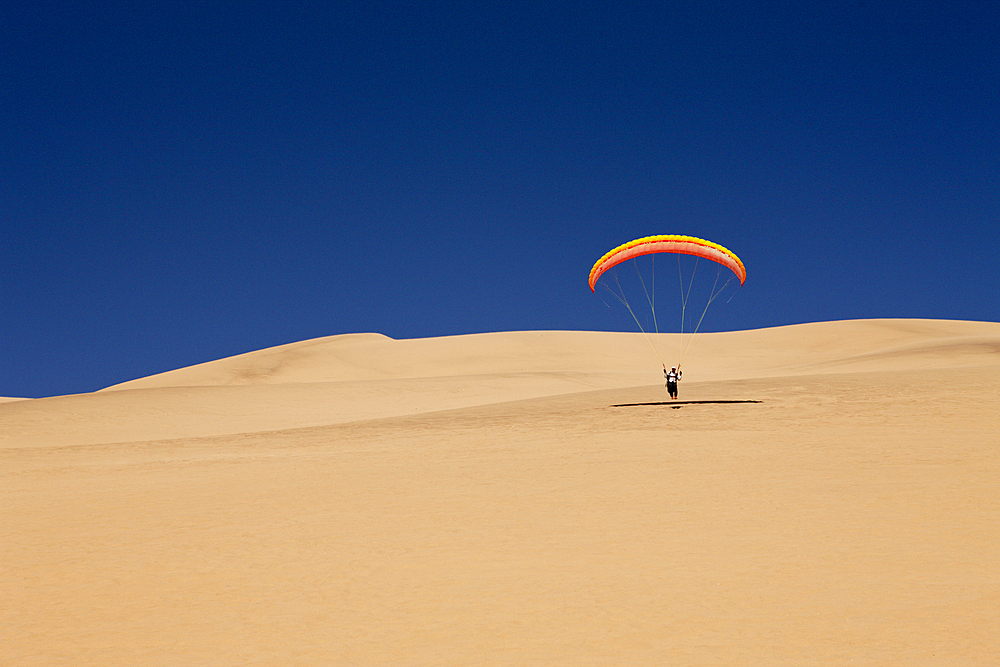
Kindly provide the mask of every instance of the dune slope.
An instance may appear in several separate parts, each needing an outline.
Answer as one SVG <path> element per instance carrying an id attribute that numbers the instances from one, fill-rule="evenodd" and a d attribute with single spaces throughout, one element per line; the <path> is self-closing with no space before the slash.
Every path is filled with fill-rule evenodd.
<path id="1" fill-rule="evenodd" d="M 528 332 L 407 341 L 364 335 L 306 341 L 126 383 L 95 394 L 0 403 L 0 600 L 0 665 L 241 664 L 497 664 L 993 665 L 1000 663 L 994 629 L 1000 621 L 1000 497 L 995 490 L 1000 468 L 1000 323 L 886 320 L 828 323 L 699 336 L 685 358 L 682 400 L 753 400 L 757 403 L 667 404 L 655 356 L 642 336 L 577 332 Z"/>

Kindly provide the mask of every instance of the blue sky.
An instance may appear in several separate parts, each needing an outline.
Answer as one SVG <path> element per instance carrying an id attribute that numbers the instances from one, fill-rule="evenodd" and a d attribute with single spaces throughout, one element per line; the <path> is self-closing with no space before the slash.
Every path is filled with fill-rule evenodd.
<path id="1" fill-rule="evenodd" d="M 379 332 L 397 338 L 533 329 L 628 330 L 634 325 L 586 286 L 590 267 L 608 249 L 639 236 L 674 232 L 708 238 L 738 253 L 748 268 L 747 284 L 702 327 L 706 330 L 746 329 L 824 320 L 888 317 L 1000 320 L 1000 5 L 992 2 L 576 2 L 8 2 L 0 12 L 0 151 L 0 396 L 46 396 L 95 390 L 121 381 L 297 340 L 350 332 Z"/>

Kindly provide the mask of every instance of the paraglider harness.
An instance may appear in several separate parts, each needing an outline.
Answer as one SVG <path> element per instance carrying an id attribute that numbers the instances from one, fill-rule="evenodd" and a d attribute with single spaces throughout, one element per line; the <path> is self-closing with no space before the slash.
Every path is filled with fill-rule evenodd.
<path id="1" fill-rule="evenodd" d="M 668 372 L 664 365 L 664 376 L 666 380 L 665 386 L 670 393 L 676 393 L 677 389 L 677 382 L 682 378 L 682 372 L 678 367 Z"/>

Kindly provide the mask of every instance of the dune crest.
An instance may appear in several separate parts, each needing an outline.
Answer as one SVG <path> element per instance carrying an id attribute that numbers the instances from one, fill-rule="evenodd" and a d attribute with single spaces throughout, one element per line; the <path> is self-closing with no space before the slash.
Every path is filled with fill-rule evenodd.
<path id="1" fill-rule="evenodd" d="M 299 342 L 235 356 L 119 384 L 96 393 L 3 403 L 6 427 L 0 434 L 0 447 L 26 447 L 142 441 L 261 432 L 402 416 L 505 402 L 620 388 L 645 387 L 652 400 L 659 400 L 663 380 L 658 353 L 668 365 L 684 350 L 685 387 L 707 382 L 731 382 L 759 378 L 836 373 L 883 372 L 1000 364 L 1000 324 L 926 320 L 864 320 L 793 325 L 760 330 L 699 334 L 693 338 L 672 333 L 649 337 L 636 333 L 557 331 L 491 333 L 398 341 L 379 334 L 349 334 Z"/>
<path id="2" fill-rule="evenodd" d="M 657 350 L 669 364 L 685 349 L 687 366 L 708 369 L 704 379 L 736 379 L 771 372 L 778 374 L 843 369 L 844 365 L 893 357 L 915 357 L 900 367 L 928 367 L 927 363 L 953 364 L 957 350 L 962 364 L 990 363 L 1000 348 L 1000 324 L 935 320 L 858 320 L 791 325 L 759 330 L 698 334 L 693 341 L 688 335 L 563 331 L 501 332 L 432 338 L 395 340 L 381 334 L 344 334 L 283 345 L 121 383 L 101 391 L 163 387 L 359 381 L 520 372 L 609 372 L 646 373 L 658 366 Z"/>

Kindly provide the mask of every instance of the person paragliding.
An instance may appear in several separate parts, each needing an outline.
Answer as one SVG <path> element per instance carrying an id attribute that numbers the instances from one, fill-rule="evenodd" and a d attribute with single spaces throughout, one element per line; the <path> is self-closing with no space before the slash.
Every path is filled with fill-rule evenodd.
<path id="1" fill-rule="evenodd" d="M 689 347 L 703 320 L 710 304 L 720 295 L 732 278 L 727 279 L 720 289 L 716 289 L 723 268 L 729 269 L 742 286 L 746 279 L 746 268 L 742 261 L 730 250 L 714 242 L 686 235 L 658 235 L 639 238 L 621 245 L 604 254 L 592 267 L 588 281 L 590 289 L 594 292 L 599 279 L 604 273 L 622 263 L 644 255 L 667 253 L 678 255 L 688 255 L 712 261 L 721 267 L 701 315 L 687 345 Z M 620 294 L 610 291 L 628 310 L 663 366 L 666 389 L 673 401 L 678 397 L 677 384 L 681 380 L 680 361 L 668 371 L 659 349 L 650 337 L 619 287 Z M 681 285 L 681 334 L 684 334 L 685 311 L 690 290 L 690 284 L 686 290 Z M 659 333 L 651 291 L 646 293 L 652 313 L 655 333 Z M 679 355 L 684 356 L 686 348 Z"/>
<path id="2" fill-rule="evenodd" d="M 668 372 L 664 364 L 663 370 L 665 381 L 665 387 L 672 400 L 677 399 L 678 393 L 677 383 L 681 380 L 682 373 L 677 366 L 672 367 Z"/>

